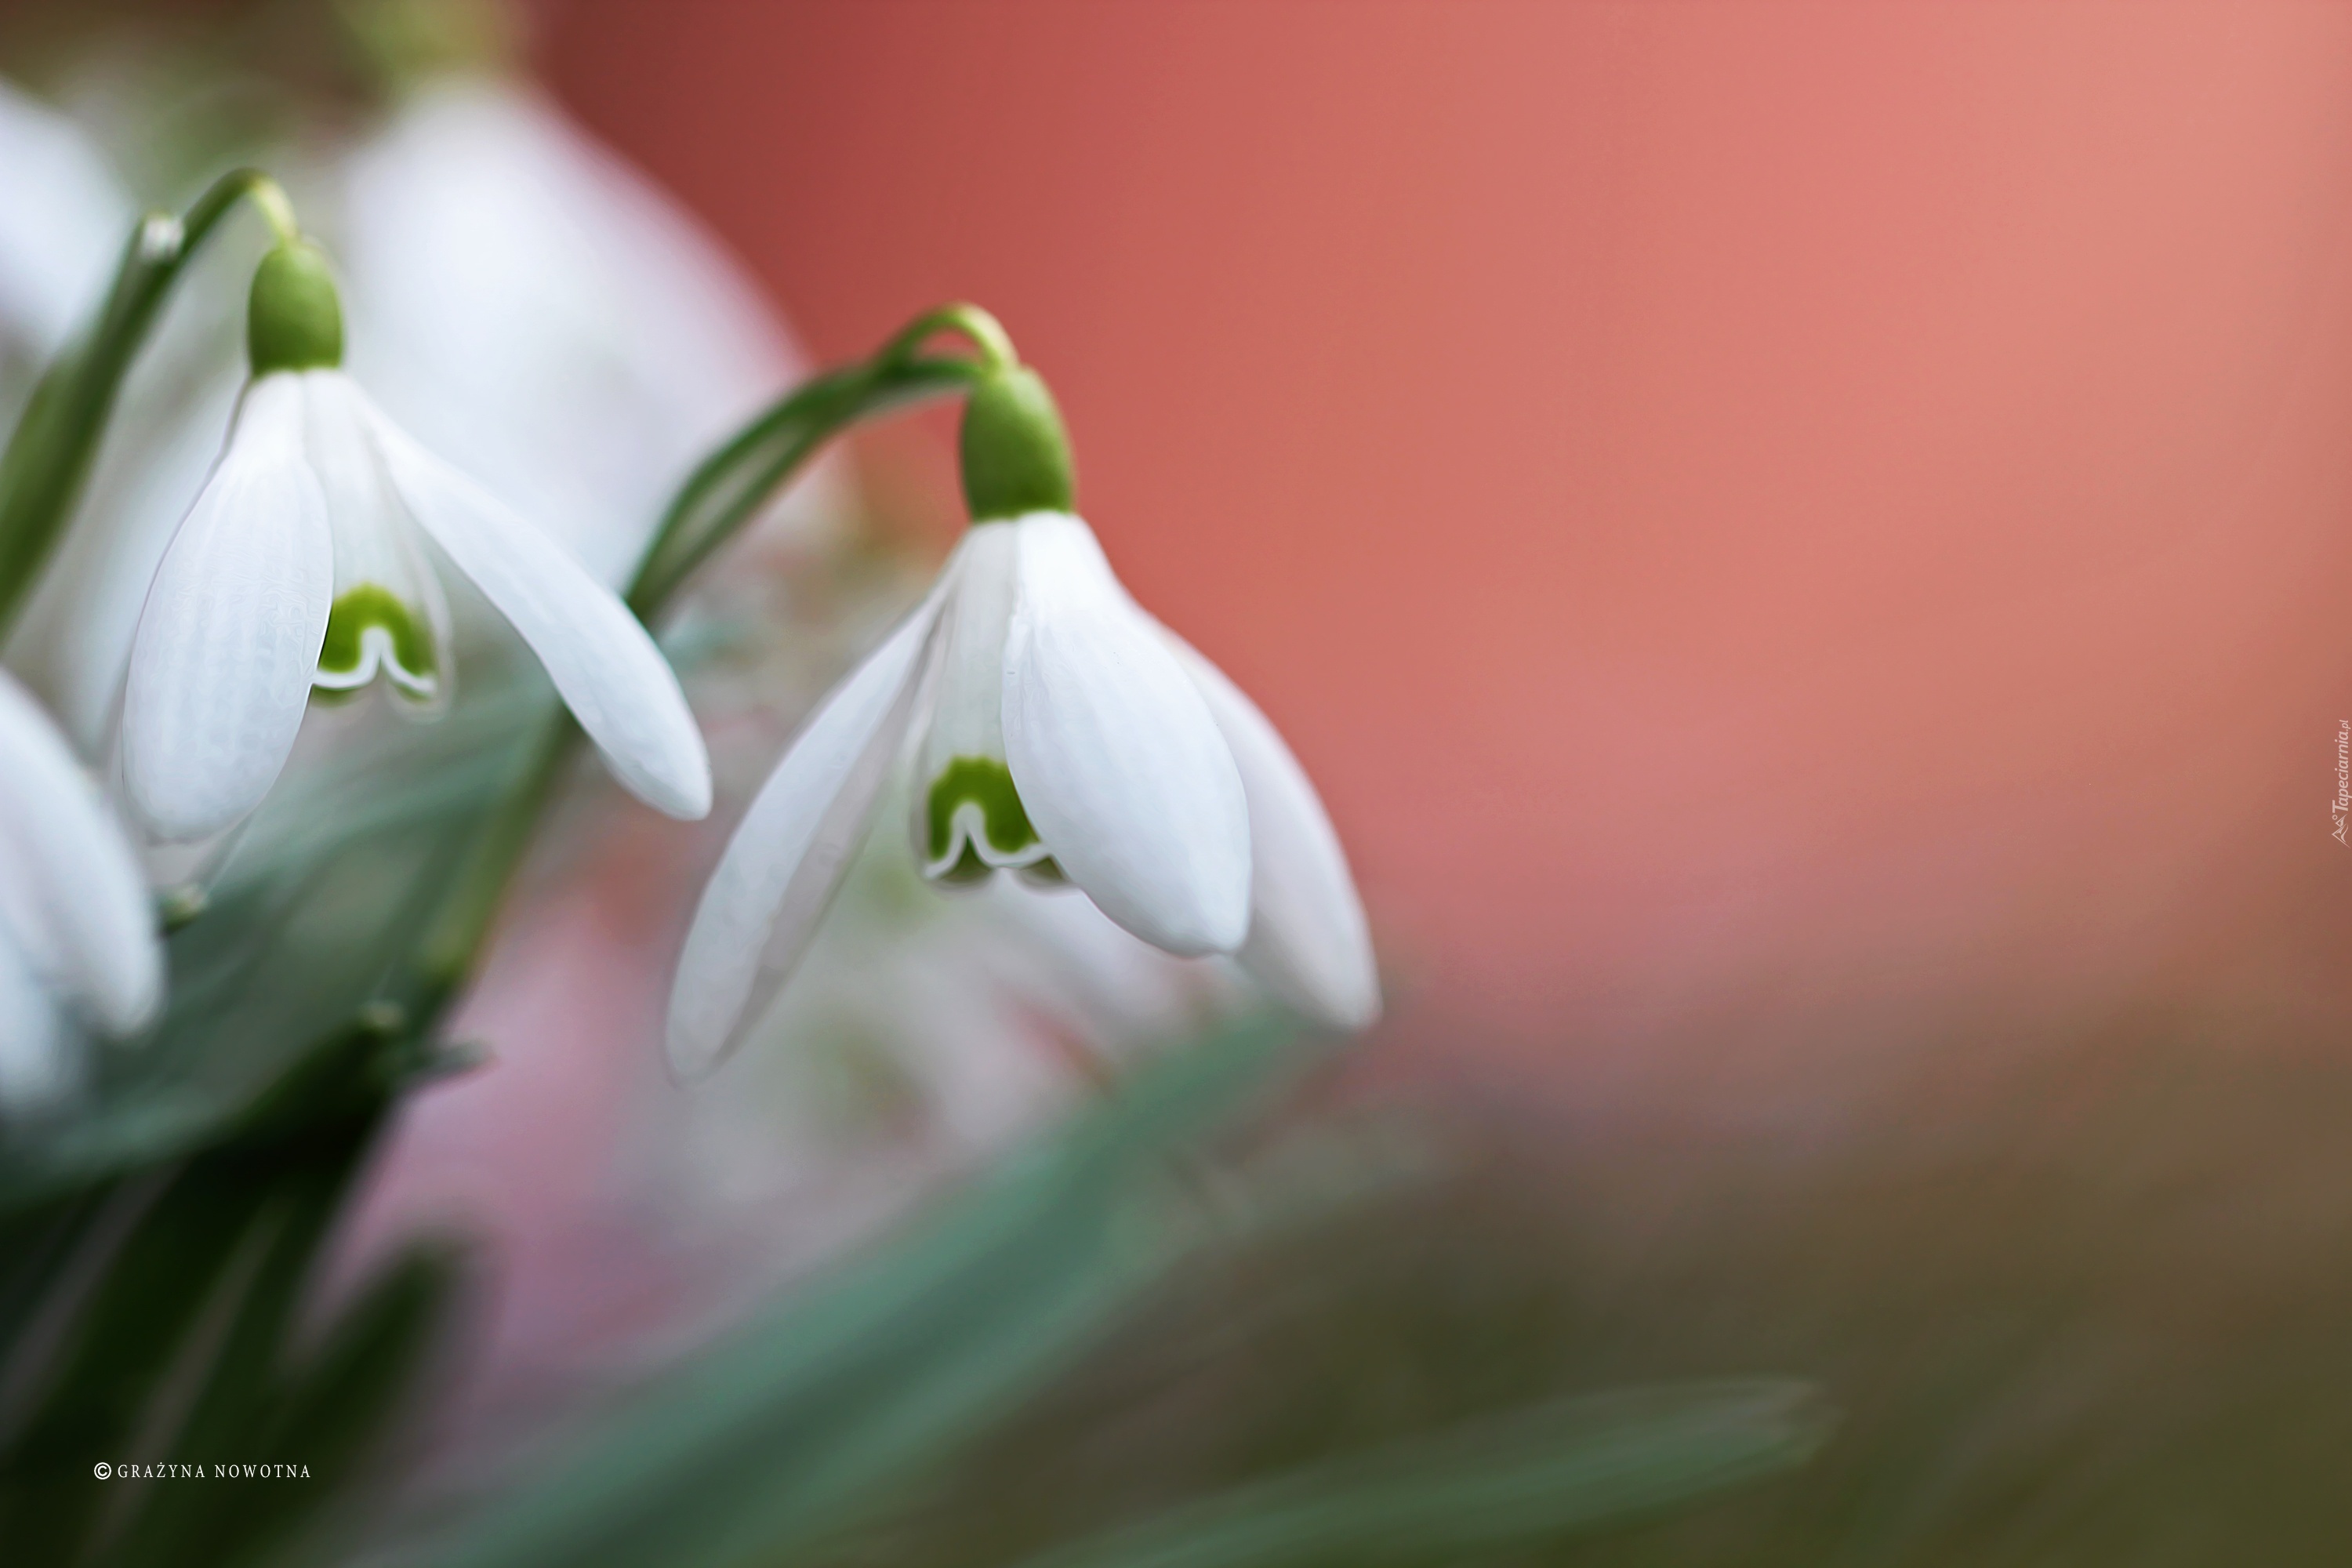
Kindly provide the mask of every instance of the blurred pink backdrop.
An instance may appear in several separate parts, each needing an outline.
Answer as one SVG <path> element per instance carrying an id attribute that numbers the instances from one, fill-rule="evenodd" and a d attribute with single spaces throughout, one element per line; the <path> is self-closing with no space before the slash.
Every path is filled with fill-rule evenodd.
<path id="1" fill-rule="evenodd" d="M 2002 1004 L 2097 1011 L 2132 998 L 2259 1005 L 2321 1025 L 2352 1020 L 2341 956 L 2352 936 L 2352 853 L 2330 838 L 2336 720 L 2352 714 L 2352 8 L 2275 4 L 1797 5 L 1410 3 L 568 3 L 542 9 L 540 62 L 580 116 L 700 211 L 750 261 L 823 359 L 862 353 L 918 308 L 959 296 L 988 303 L 1059 390 L 1078 446 L 1084 509 L 1138 595 L 1227 667 L 1282 725 L 1328 795 L 1409 998 L 1400 1030 L 1453 1051 L 1638 1042 L 1726 1021 L 1793 1043 L 1831 1019 Z M 951 494 L 945 425 L 893 447 Z"/>

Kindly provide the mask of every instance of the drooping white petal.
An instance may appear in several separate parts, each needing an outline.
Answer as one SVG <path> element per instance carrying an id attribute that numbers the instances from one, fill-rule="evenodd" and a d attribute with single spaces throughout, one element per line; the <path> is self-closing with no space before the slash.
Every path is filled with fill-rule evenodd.
<path id="1" fill-rule="evenodd" d="M 1381 1012 L 1379 980 L 1365 913 L 1337 834 L 1303 768 L 1264 713 L 1219 668 L 1164 626 L 1161 631 L 1201 691 L 1234 758 L 1247 798 L 1252 846 L 1252 917 L 1248 938 L 1237 955 L 1242 964 L 1277 997 L 1324 1026 L 1350 1031 L 1368 1027 Z"/>
<path id="2" fill-rule="evenodd" d="M 75 1072 L 73 1027 L 27 955 L 20 951 L 6 930 L 0 928 L 0 1112 L 27 1110 L 56 1101 L 71 1087 Z"/>
<path id="3" fill-rule="evenodd" d="M 382 672 L 398 696 L 415 707 L 438 708 L 446 702 L 450 637 L 448 604 L 407 510 L 391 479 L 374 437 L 371 409 L 354 384 L 338 369 L 304 372 L 307 451 L 326 499 L 333 540 L 334 605 L 313 684 L 330 692 L 361 691 Z"/>
<path id="4" fill-rule="evenodd" d="M 142 611 L 132 650 L 122 723 L 123 770 L 133 810 L 160 837 L 184 842 L 226 828 L 258 804 L 280 773 L 300 725 L 331 600 L 332 563 L 325 500 L 304 456 L 299 379 L 284 373 L 263 376 L 247 391 L 224 457 L 167 548 Z"/>
<path id="5" fill-rule="evenodd" d="M 1249 922 L 1251 851 L 1248 810 L 1234 760 L 1201 693 L 1155 626 L 1134 606 L 1112 574 L 1089 529 L 1076 517 L 1040 513 L 1020 520 L 1020 588 L 1007 641 L 1003 717 L 1007 758 L 1023 805 L 1061 869 L 1114 921 L 1165 951 L 1188 955 L 1235 952 L 1244 941 Z"/>
<path id="6" fill-rule="evenodd" d="M 135 1032 L 152 1017 L 163 993 L 163 966 L 149 890 L 129 845 L 57 731 L 14 679 L 0 672 L 0 877 L 11 885 L 10 909 L 37 925 L 57 973 L 55 978 L 99 1026 L 118 1036 Z"/>
<path id="7" fill-rule="evenodd" d="M 924 657 L 939 618 L 942 592 L 939 589 L 818 708 L 796 735 L 737 828 L 698 907 L 683 950 L 668 1010 L 667 1041 L 671 1069 L 683 1079 L 699 1076 L 720 1061 L 797 963 L 866 832 L 882 785 L 906 736 L 920 691 Z"/>
<path id="8" fill-rule="evenodd" d="M 710 809 L 710 773 L 703 742 L 676 676 L 644 627 L 612 592 L 599 584 L 562 546 L 457 470 L 425 451 L 372 408 L 372 426 L 395 488 L 424 531 L 509 622 L 541 661 L 562 699 L 625 788 L 675 818 L 698 819 Z"/>

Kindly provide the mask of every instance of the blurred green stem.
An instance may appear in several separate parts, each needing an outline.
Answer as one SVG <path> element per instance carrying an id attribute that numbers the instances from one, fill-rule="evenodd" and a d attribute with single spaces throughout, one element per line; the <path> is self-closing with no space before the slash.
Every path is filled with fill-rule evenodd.
<path id="1" fill-rule="evenodd" d="M 147 215 L 133 233 L 100 313 L 89 328 L 45 371 L 0 458 L 0 640 L 5 640 L 81 496 L 124 380 L 170 289 L 186 263 L 241 200 L 250 200 L 281 242 L 299 233 L 291 206 L 278 183 L 258 170 L 242 167 L 221 177 L 180 218 L 163 212 Z"/>
<path id="2" fill-rule="evenodd" d="M 864 362 L 817 376 L 790 393 L 696 467 L 667 510 L 624 596 L 642 622 L 654 626 L 697 569 L 741 529 L 828 441 L 861 422 L 967 389 L 990 370 L 1017 362 L 1010 340 L 992 316 L 974 306 L 959 303 L 919 316 Z M 565 763 L 581 735 L 575 723 L 560 710 L 546 721 L 512 786 L 483 825 L 463 866 L 420 941 L 406 993 L 394 998 L 422 1033 L 468 978 Z M 919 354 L 923 342 L 944 331 L 962 334 L 981 351 L 979 360 Z"/>

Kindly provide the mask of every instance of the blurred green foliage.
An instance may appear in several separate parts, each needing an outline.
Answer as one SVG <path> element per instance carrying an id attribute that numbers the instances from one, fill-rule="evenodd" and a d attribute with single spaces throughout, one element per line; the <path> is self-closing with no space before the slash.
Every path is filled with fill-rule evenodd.
<path id="1" fill-rule="evenodd" d="M 2160 1016 L 2136 1015 L 2089 1038 L 2038 1037 L 1988 1057 L 1958 1046 L 1857 1053 L 1781 1073 L 1770 1103 L 1727 1103 L 1721 1090 L 1678 1074 L 1672 1091 L 1561 1105 L 1459 1100 L 1438 1139 L 1456 1152 L 1453 1173 L 1267 1245 L 1204 1260 L 1176 1280 L 1081 1369 L 971 1458 L 853 1563 L 1013 1563 L 1344 1453 L 1378 1450 L 1545 1396 L 1784 1368 L 1812 1380 L 1837 1423 L 1818 1458 L 1785 1479 L 1639 1528 L 1428 1559 L 1661 1568 L 1767 1562 L 1940 1568 L 1947 1564 L 2335 1564 L 2352 1549 L 2352 1191 L 2342 1129 L 2352 1122 L 2352 1071 L 2322 1053 Z M 1375 1550 L 1340 1542 L 1316 1562 L 1384 1562 Z"/>
<path id="2" fill-rule="evenodd" d="M 956 1461 L 998 1449 L 1006 1425 L 1181 1271 L 1246 1248 L 1287 1248 L 1344 1212 L 1391 1192 L 1389 1161 L 1295 1132 L 1255 1152 L 1231 1149 L 1236 1121 L 1297 1074 L 1313 1054 L 1280 1022 L 1259 1018 L 1170 1053 L 1112 1089 L 1097 1106 L 1013 1157 L 873 1254 L 786 1298 L 761 1319 L 612 1415 L 598 1432 L 417 1554 L 446 1568 L 662 1563 L 667 1568 L 830 1561 L 985 1561 L 968 1521 L 951 1547 L 923 1535 L 927 1497 Z M 1524 1407 L 1368 1455 L 1318 1462 L 1180 1507 L 1052 1555 L 1057 1568 L 1270 1564 L 1329 1560 L 1430 1564 L 1637 1520 L 1801 1463 L 1826 1435 L 1827 1418 L 1801 1384 L 1748 1382 L 1662 1387 Z M 1066 1497 L 1067 1468 L 1034 1451 L 1021 1483 Z M 1131 1332 L 1113 1365 L 1135 1369 Z"/>

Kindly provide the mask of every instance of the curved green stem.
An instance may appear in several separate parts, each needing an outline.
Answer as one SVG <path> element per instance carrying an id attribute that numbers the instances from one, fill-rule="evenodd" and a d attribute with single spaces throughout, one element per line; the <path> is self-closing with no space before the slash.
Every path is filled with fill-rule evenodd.
<path id="1" fill-rule="evenodd" d="M 222 176 L 179 217 L 159 213 L 145 216 L 131 237 L 95 322 L 46 370 L 0 458 L 0 640 L 4 640 L 79 502 L 127 373 L 186 262 L 241 201 L 250 201 L 280 241 L 299 233 L 291 205 L 277 183 L 259 170 L 244 168 Z"/>
<path id="2" fill-rule="evenodd" d="M 751 422 L 692 471 L 666 512 L 624 595 L 631 610 L 650 627 L 697 569 L 737 533 L 832 438 L 863 421 L 970 388 L 988 373 L 1018 361 L 1001 325 L 979 308 L 958 304 L 919 317 L 864 362 L 828 373 L 803 384 Z M 568 714 L 558 710 L 537 735 L 509 789 L 481 826 L 457 879 L 427 925 L 400 1002 L 420 1031 L 450 1002 L 469 975 L 580 731 Z M 944 330 L 961 332 L 981 349 L 980 360 L 916 355 L 923 342 Z"/>
<path id="3" fill-rule="evenodd" d="M 751 424 L 695 469 L 670 505 L 625 596 L 631 609 L 650 625 L 679 586 L 769 500 L 832 437 L 863 420 L 968 388 L 981 373 L 971 362 L 959 359 L 899 357 L 887 350 L 870 361 L 820 376 L 802 386 Z"/>
<path id="4" fill-rule="evenodd" d="M 981 369 L 999 372 L 1020 363 L 1008 333 L 992 313 L 967 301 L 945 305 L 917 318 L 897 334 L 873 357 L 876 363 L 908 359 L 931 337 L 948 331 L 961 335 L 981 352 Z"/>

